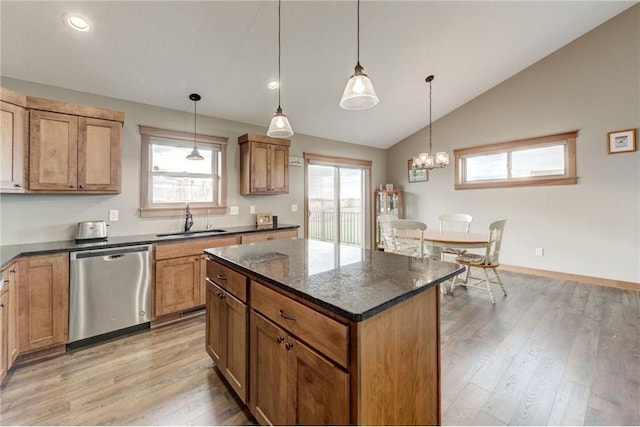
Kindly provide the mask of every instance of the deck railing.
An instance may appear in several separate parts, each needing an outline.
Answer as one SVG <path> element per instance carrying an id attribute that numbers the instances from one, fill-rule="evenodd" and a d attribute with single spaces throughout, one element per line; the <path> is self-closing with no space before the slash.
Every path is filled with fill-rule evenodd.
<path id="1" fill-rule="evenodd" d="M 334 241 L 335 231 L 335 211 L 311 211 L 308 224 L 309 232 L 309 238 L 326 241 Z M 340 243 L 358 245 L 362 245 L 363 241 L 362 231 L 363 229 L 361 212 L 340 212 L 340 231 L 341 229 Z"/>

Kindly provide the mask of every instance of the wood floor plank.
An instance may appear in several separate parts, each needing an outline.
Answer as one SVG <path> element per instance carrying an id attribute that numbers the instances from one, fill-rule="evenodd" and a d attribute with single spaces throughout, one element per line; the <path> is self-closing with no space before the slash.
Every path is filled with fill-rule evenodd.
<path id="1" fill-rule="evenodd" d="M 455 401 L 453 401 L 447 410 L 446 414 L 442 414 L 447 420 L 447 425 L 471 425 L 473 420 L 477 417 L 486 400 L 490 396 L 489 392 L 471 383 L 468 383 Z"/>
<path id="2" fill-rule="evenodd" d="M 500 272 L 509 295 L 504 299 L 498 290 L 496 305 L 490 302 L 487 294 L 470 289 L 457 288 L 454 296 L 441 296 L 442 420 L 443 425 L 601 425 L 605 424 L 640 425 L 640 308 L 640 292 L 510 272 Z M 204 316 L 82 349 L 51 359 L 16 368 L 10 372 L 7 383 L 0 391 L 0 425 L 253 425 L 255 421 L 221 377 L 204 349 Z"/>
<path id="3" fill-rule="evenodd" d="M 581 384 L 571 382 L 567 380 L 563 380 L 560 384 L 553 403 L 553 406 L 547 421 L 547 425 L 583 425 L 586 417 L 588 398 L 590 388 Z"/>

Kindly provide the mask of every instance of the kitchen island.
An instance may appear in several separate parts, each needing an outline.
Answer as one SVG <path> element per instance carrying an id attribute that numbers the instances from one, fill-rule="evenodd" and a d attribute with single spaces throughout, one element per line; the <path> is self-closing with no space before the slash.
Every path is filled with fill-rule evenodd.
<path id="1" fill-rule="evenodd" d="M 207 249 L 207 350 L 215 362 L 219 371 L 261 424 L 286 424 L 431 425 L 440 423 L 439 299 L 438 284 L 464 271 L 458 264 L 415 258 L 318 241 L 295 239 L 211 249 Z"/>

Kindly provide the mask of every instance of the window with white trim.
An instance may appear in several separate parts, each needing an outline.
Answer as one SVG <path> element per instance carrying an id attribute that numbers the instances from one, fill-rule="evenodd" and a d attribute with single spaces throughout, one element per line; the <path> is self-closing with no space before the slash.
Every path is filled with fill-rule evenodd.
<path id="1" fill-rule="evenodd" d="M 201 135 L 196 136 L 198 150 L 205 160 L 190 160 L 186 158 L 193 148 L 194 140 L 193 134 L 140 126 L 140 131 L 142 136 L 141 193 L 141 216 L 168 216 L 181 215 L 184 211 L 185 205 L 188 201 L 192 213 L 226 213 L 226 186 L 224 173 L 225 169 L 226 138 Z"/>
<path id="2" fill-rule="evenodd" d="M 577 131 L 567 133 L 467 148 L 454 150 L 456 177 L 455 189 L 493 188 L 500 187 L 577 184 L 575 155 Z"/>

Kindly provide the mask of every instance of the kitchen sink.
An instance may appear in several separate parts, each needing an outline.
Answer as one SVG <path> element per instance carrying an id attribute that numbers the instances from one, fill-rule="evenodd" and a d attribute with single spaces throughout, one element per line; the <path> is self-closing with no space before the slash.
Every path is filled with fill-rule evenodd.
<path id="1" fill-rule="evenodd" d="M 226 230 L 220 229 L 211 229 L 207 230 L 203 230 L 183 232 L 163 233 L 155 235 L 158 237 L 179 236 L 188 236 L 208 234 L 213 234 L 226 232 Z"/>

